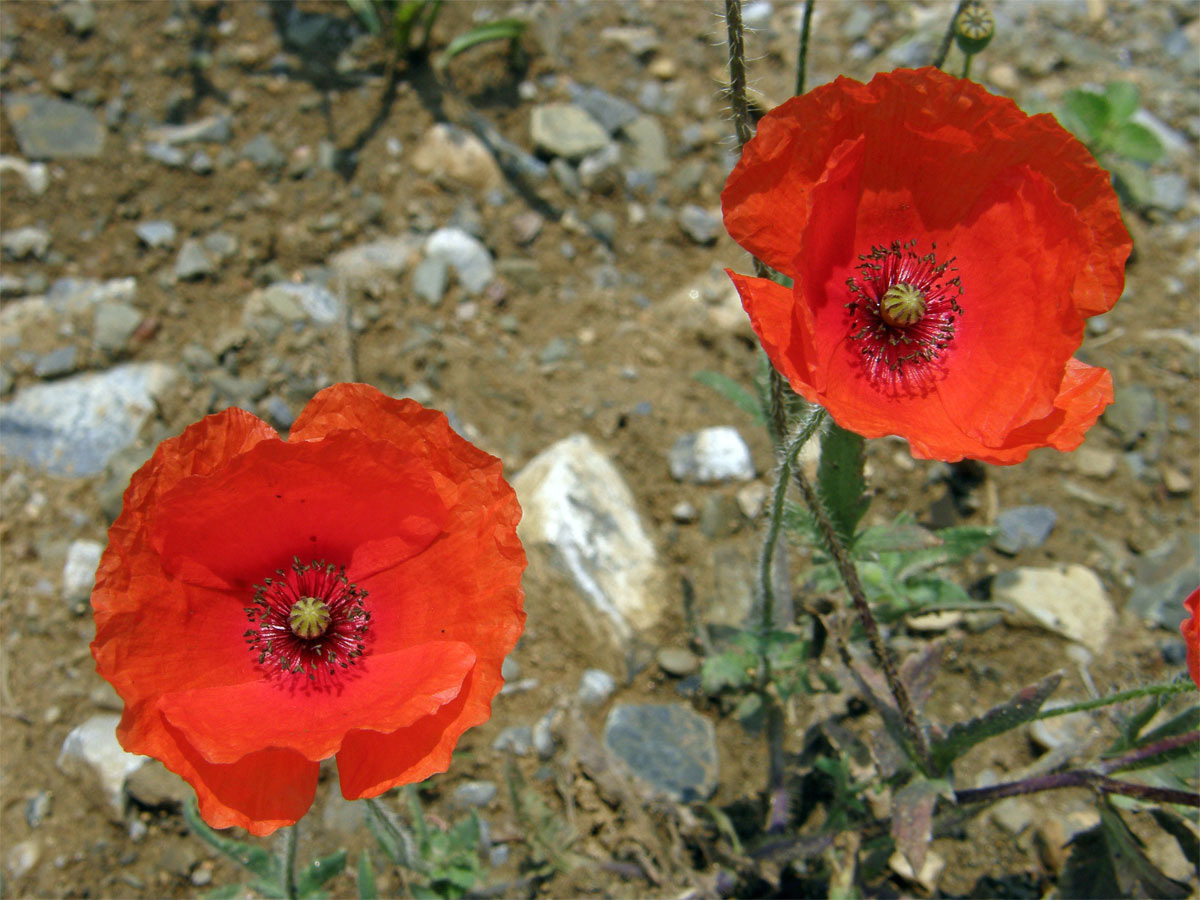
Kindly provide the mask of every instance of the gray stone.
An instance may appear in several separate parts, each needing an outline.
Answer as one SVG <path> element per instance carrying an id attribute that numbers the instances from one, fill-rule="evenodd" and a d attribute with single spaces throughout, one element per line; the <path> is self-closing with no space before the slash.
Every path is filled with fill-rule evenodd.
<path id="1" fill-rule="evenodd" d="M 887 61 L 897 68 L 916 68 L 927 65 L 933 55 L 937 45 L 937 38 L 928 34 L 917 33 L 903 39 L 889 47 L 886 53 Z"/>
<path id="2" fill-rule="evenodd" d="M 88 35 L 94 30 L 96 23 L 96 12 L 94 4 L 89 0 L 69 0 L 60 7 L 60 11 L 75 34 L 82 36 Z"/>
<path id="3" fill-rule="evenodd" d="M 1127 607 L 1143 620 L 1176 632 L 1184 617 L 1183 600 L 1200 582 L 1200 535 L 1193 533 L 1177 534 L 1145 553 L 1138 559 L 1134 573 L 1134 587 Z"/>
<path id="4" fill-rule="evenodd" d="M 669 454 L 670 473 L 675 480 L 699 483 L 718 483 L 732 480 L 749 481 L 755 477 L 755 470 L 749 448 L 735 428 L 726 426 L 708 428 L 682 436 L 676 441 Z"/>
<path id="5" fill-rule="evenodd" d="M 595 706 L 600 705 L 607 701 L 616 690 L 616 682 L 612 675 L 602 669 L 587 669 L 581 676 L 579 685 L 576 694 L 581 704 L 585 706 Z"/>
<path id="6" fill-rule="evenodd" d="M 521 676 L 521 667 L 518 661 L 511 656 L 506 656 L 502 663 L 501 676 L 506 682 L 518 680 Z"/>
<path id="7" fill-rule="evenodd" d="M 451 795 L 451 806 L 458 809 L 481 808 L 489 806 L 495 799 L 498 794 L 498 788 L 495 783 L 488 781 L 469 781 L 456 786 Z"/>
<path id="8" fill-rule="evenodd" d="M 601 32 L 601 37 L 605 42 L 620 45 L 636 56 L 642 56 L 656 50 L 659 45 L 659 38 L 656 30 L 649 26 L 631 26 L 611 26 L 604 28 Z"/>
<path id="9" fill-rule="evenodd" d="M 117 714 L 103 714 L 94 716 L 72 730 L 65 739 L 57 761 L 58 768 L 67 775 L 78 778 L 97 787 L 116 816 L 120 818 L 123 812 L 125 779 L 145 763 L 148 758 L 126 752 L 117 741 L 115 730 L 121 719 Z"/>
<path id="10" fill-rule="evenodd" d="M 426 257 L 415 268 L 412 274 L 412 288 L 415 294 L 425 300 L 432 306 L 437 306 L 441 301 L 447 288 L 449 265 L 445 258 L 435 257 Z"/>
<path id="11" fill-rule="evenodd" d="M 51 806 L 51 796 L 46 790 L 40 790 L 26 801 L 24 813 L 26 821 L 30 828 L 39 828 L 50 812 Z"/>
<path id="12" fill-rule="evenodd" d="M 550 339 L 542 350 L 537 354 L 537 360 L 540 365 L 546 366 L 561 362 L 571 357 L 575 350 L 574 341 L 557 336 Z"/>
<path id="13" fill-rule="evenodd" d="M 992 585 L 992 601 L 1013 607 L 1022 618 L 1030 618 L 1042 626 L 1084 646 L 1093 653 L 1100 653 L 1107 644 L 1116 623 L 1116 613 L 1101 580 L 1093 571 L 1081 565 L 1072 564 L 1047 568 L 1024 567 L 998 574 Z"/>
<path id="14" fill-rule="evenodd" d="M 175 377 L 174 369 L 161 362 L 126 364 L 101 373 L 82 375 L 50 383 L 31 385 L 17 392 L 13 399 L 0 405 L 0 429 L 5 451 L 55 475 L 83 477 L 99 473 L 116 453 L 134 442 L 143 424 L 156 407 L 156 399 Z"/>
<path id="15" fill-rule="evenodd" d="M 48 249 L 52 236 L 45 229 L 29 226 L 0 233 L 0 245 L 5 255 L 14 260 L 23 260 L 31 257 L 43 259 Z"/>
<path id="16" fill-rule="evenodd" d="M 573 103 L 585 111 L 611 134 L 615 134 L 621 128 L 639 116 L 641 112 L 634 104 L 614 96 L 596 87 L 580 85 L 572 81 L 568 86 L 568 93 Z"/>
<path id="17" fill-rule="evenodd" d="M 710 245 L 716 242 L 717 238 L 723 231 L 723 221 L 720 214 L 694 204 L 687 204 L 678 212 L 678 221 L 681 228 L 688 237 L 697 244 Z"/>
<path id="18" fill-rule="evenodd" d="M 146 809 L 176 812 L 192 797 L 192 791 L 188 784 L 178 775 L 166 769 L 159 761 L 151 759 L 131 773 L 126 779 L 124 787 L 125 793 L 139 806 Z"/>
<path id="19" fill-rule="evenodd" d="M 269 136 L 264 133 L 256 136 L 244 146 L 241 153 L 242 157 L 249 160 L 260 170 L 277 170 L 282 169 L 286 162 L 284 155 L 278 150 Z"/>
<path id="20" fill-rule="evenodd" d="M 96 572 L 105 546 L 96 541 L 80 539 L 74 541 L 69 545 L 62 575 L 62 597 L 67 606 L 73 611 L 82 611 L 82 607 L 89 599 L 94 585 Z"/>
<path id="21" fill-rule="evenodd" d="M 96 348 L 107 353 L 114 354 L 124 349 L 143 319 L 142 313 L 130 305 L 117 302 L 104 302 L 95 307 L 93 323 L 93 342 Z"/>
<path id="22" fill-rule="evenodd" d="M 276 395 L 271 395 L 262 402 L 262 410 L 274 426 L 283 429 L 290 428 L 296 417 L 285 400 Z"/>
<path id="23" fill-rule="evenodd" d="M 1009 555 L 1014 555 L 1023 550 L 1039 548 L 1047 540 L 1057 521 L 1057 514 L 1051 507 L 1034 505 L 1011 508 L 1002 512 L 996 518 L 997 533 L 992 543 L 997 550 Z"/>
<path id="24" fill-rule="evenodd" d="M 1099 733 L 1095 721 L 1088 712 L 1076 712 L 1045 719 L 1036 720 L 1030 723 L 1029 732 L 1033 741 L 1044 750 L 1074 749 L 1073 756 L 1083 749 L 1085 745 Z M 1043 710 L 1051 710 L 1071 704 L 1069 700 L 1051 700 L 1044 705 Z"/>
<path id="25" fill-rule="evenodd" d="M 57 378 L 75 372 L 78 352 L 74 344 L 56 349 L 39 357 L 34 367 L 34 373 L 37 377 L 45 379 Z"/>
<path id="26" fill-rule="evenodd" d="M 176 146 L 158 142 L 150 142 L 145 145 L 144 150 L 146 156 L 171 168 L 183 168 L 187 158 L 185 152 Z"/>
<path id="27" fill-rule="evenodd" d="M 196 142 L 225 144 L 232 138 L 232 119 L 229 115 L 219 114 L 190 123 L 181 125 L 166 125 L 145 130 L 144 136 L 147 141 L 171 145 Z"/>
<path id="28" fill-rule="evenodd" d="M 609 143 L 602 149 L 585 157 L 579 164 L 577 171 L 579 186 L 590 191 L 600 191 L 617 185 L 615 172 L 621 161 L 621 152 L 617 143 Z"/>
<path id="29" fill-rule="evenodd" d="M 556 740 L 553 728 L 553 724 L 557 714 L 557 710 L 551 710 L 541 717 L 534 725 L 532 731 L 533 747 L 540 759 L 547 760 L 553 757 L 556 749 Z"/>
<path id="30" fill-rule="evenodd" d="M 699 516 L 699 512 L 695 506 L 691 503 L 686 501 L 682 501 L 673 506 L 671 512 L 672 520 L 680 524 L 690 524 L 695 522 Z"/>
<path id="31" fill-rule="evenodd" d="M 176 238 L 176 229 L 172 222 L 162 220 L 155 220 L 141 223 L 136 227 L 135 232 L 140 240 L 147 246 L 153 248 L 169 247 L 174 245 Z"/>
<path id="32" fill-rule="evenodd" d="M 190 238 L 183 243 L 178 255 L 175 266 L 175 275 L 178 279 L 186 281 L 195 280 L 211 275 L 216 271 L 213 261 L 205 249 L 201 240 Z"/>
<path id="33" fill-rule="evenodd" d="M 685 677 L 698 671 L 700 666 L 700 660 L 693 652 L 685 648 L 671 647 L 663 647 L 656 653 L 656 660 L 660 668 L 668 674 L 678 677 Z"/>
<path id="34" fill-rule="evenodd" d="M 567 159 L 557 157 L 549 163 L 549 170 L 564 192 L 572 197 L 579 197 L 582 192 L 582 183 L 577 170 Z"/>
<path id="35" fill-rule="evenodd" d="M 566 571 L 589 609 L 619 647 L 626 647 L 635 630 L 653 627 L 660 619 L 665 601 L 656 551 L 636 509 L 633 494 L 612 463 L 585 434 L 576 434 L 552 445 L 528 463 L 512 482 L 525 513 L 518 529 L 527 549 L 534 551 L 531 562 L 536 567 L 544 559 Z"/>
<path id="36" fill-rule="evenodd" d="M 563 103 L 536 106 L 531 113 L 531 137 L 536 149 L 549 155 L 576 161 L 603 148 L 609 141 L 608 131 L 582 108 L 573 104 Z"/>
<path id="37" fill-rule="evenodd" d="M 420 243 L 416 235 L 402 235 L 398 237 L 381 239 L 349 248 L 334 255 L 328 262 L 337 282 L 344 288 L 357 287 L 364 288 L 379 295 L 407 269 Z"/>
<path id="38" fill-rule="evenodd" d="M 104 126 L 91 110 L 81 105 L 45 96 L 29 94 L 9 94 L 4 100 L 5 111 L 24 157 L 35 159 L 52 159 L 94 157 L 102 153 L 104 142 Z"/>
<path id="39" fill-rule="evenodd" d="M 194 173 L 204 175 L 210 174 L 214 169 L 214 165 L 210 157 L 202 151 L 196 151 L 189 161 L 188 166 Z"/>
<path id="40" fill-rule="evenodd" d="M 219 261 L 223 261 L 233 256 L 237 252 L 239 245 L 238 239 L 229 233 L 217 231 L 209 234 L 204 237 L 202 242 L 205 250 Z"/>
<path id="41" fill-rule="evenodd" d="M 343 300 L 324 286 L 312 283 L 277 282 L 251 294 L 246 301 L 245 316 L 249 319 L 264 312 L 274 315 L 286 322 L 302 322 L 308 319 L 319 325 L 331 325 L 344 319 L 345 309 Z"/>
<path id="42" fill-rule="evenodd" d="M 529 755 L 532 751 L 532 729 L 528 726 L 512 726 L 502 731 L 492 744 L 492 749 L 501 752 L 509 752 L 522 757 Z"/>
<path id="43" fill-rule="evenodd" d="M 627 124 L 621 129 L 622 136 L 627 143 L 625 157 L 627 167 L 657 176 L 667 174 L 671 169 L 666 134 L 657 117 L 644 114 Z"/>
<path id="44" fill-rule="evenodd" d="M 460 284 L 467 293 L 474 295 L 480 293 L 496 277 L 491 254 L 479 240 L 462 229 L 447 227 L 433 232 L 427 239 L 424 250 L 426 258 L 441 259 L 453 268 Z"/>
<path id="45" fill-rule="evenodd" d="M 1170 172 L 1151 176 L 1150 181 L 1150 187 L 1151 205 L 1168 212 L 1178 212 L 1184 208 L 1188 195 L 1188 181 L 1181 173 Z"/>
<path id="46" fill-rule="evenodd" d="M 40 858 L 40 849 L 38 843 L 35 839 L 28 839 L 12 845 L 5 855 L 5 866 L 10 876 L 14 881 L 23 878 L 33 870 Z M 10 887 L 6 883 L 5 888 Z"/>
<path id="47" fill-rule="evenodd" d="M 714 729 L 711 721 L 685 706 L 674 704 L 619 705 L 610 710 L 604 733 L 605 746 L 629 767 L 631 774 L 654 792 L 684 803 L 707 800 L 715 792 L 718 782 L 718 755 Z"/>
<path id="48" fill-rule="evenodd" d="M 38 162 L 32 163 L 15 156 L 0 156 L 0 173 L 12 171 L 21 176 L 30 192 L 37 196 L 43 194 L 48 186 L 49 180 L 48 170 L 45 164 Z"/>
<path id="49" fill-rule="evenodd" d="M 740 530 L 745 521 L 744 516 L 736 499 L 723 493 L 711 493 L 705 497 L 702 503 L 699 519 L 699 527 L 702 534 L 711 540 L 717 540 L 730 536 Z"/>
<path id="50" fill-rule="evenodd" d="M 1118 434 L 1127 449 L 1137 444 L 1158 417 L 1159 405 L 1154 393 L 1150 388 L 1140 384 L 1131 384 L 1116 388 L 1114 402 L 1102 413 L 1102 422 Z"/>

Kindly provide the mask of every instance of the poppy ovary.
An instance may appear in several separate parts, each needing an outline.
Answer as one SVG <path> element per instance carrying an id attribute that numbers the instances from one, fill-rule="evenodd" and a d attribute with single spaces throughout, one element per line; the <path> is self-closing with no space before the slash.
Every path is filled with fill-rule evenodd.
<path id="1" fill-rule="evenodd" d="M 306 673 L 313 679 L 320 672 L 332 674 L 351 665 L 363 654 L 371 616 L 362 604 L 368 593 L 347 579 L 344 569 L 320 560 L 305 564 L 295 557 L 289 570 L 276 570 L 276 577 L 264 579 L 263 584 L 255 586 L 253 605 L 245 609 L 252 626 L 243 634 L 259 665 L 278 673 Z"/>
<path id="2" fill-rule="evenodd" d="M 902 328 L 915 324 L 924 316 L 927 306 L 926 298 L 923 292 L 913 285 L 903 282 L 898 282 L 888 287 L 880 301 L 879 314 L 881 319 L 893 328 Z"/>
<path id="3" fill-rule="evenodd" d="M 295 636 L 308 640 L 312 640 L 318 638 L 326 632 L 332 620 L 328 605 L 318 597 L 302 597 L 292 605 L 288 618 L 288 625 Z"/>

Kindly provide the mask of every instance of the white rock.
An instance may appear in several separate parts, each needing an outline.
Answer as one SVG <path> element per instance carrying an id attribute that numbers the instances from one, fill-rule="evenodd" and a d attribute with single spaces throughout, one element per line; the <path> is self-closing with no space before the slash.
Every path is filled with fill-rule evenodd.
<path id="1" fill-rule="evenodd" d="M 1095 573 L 1082 565 L 1071 564 L 1045 568 L 1024 567 L 998 574 L 993 584 L 992 599 L 997 602 L 1011 605 L 1046 628 L 1081 644 L 1094 653 L 1099 653 L 1105 647 L 1116 621 L 1115 611 L 1103 585 Z"/>
<path id="2" fill-rule="evenodd" d="M 755 481 L 737 490 L 736 497 L 739 508 L 746 517 L 752 521 L 762 513 L 771 490 L 764 483 Z"/>
<path id="3" fill-rule="evenodd" d="M 704 483 L 714 483 L 732 480 L 749 481 L 755 477 L 755 469 L 749 448 L 735 427 L 722 426 L 708 428 L 680 437 L 675 443 L 669 455 L 669 466 L 672 477 L 677 480 Z"/>
<path id="4" fill-rule="evenodd" d="M 632 493 L 610 460 L 584 434 L 576 434 L 552 445 L 528 463 L 512 482 L 524 512 L 518 531 L 527 548 L 542 548 L 554 564 L 565 570 L 590 608 L 620 647 L 626 644 L 635 630 L 653 627 L 661 617 L 664 601 L 656 552 L 637 512 Z"/>
<path id="5" fill-rule="evenodd" d="M 616 688 L 616 682 L 612 675 L 602 669 L 588 669 L 582 674 L 577 694 L 580 702 L 585 706 L 592 706 L 604 703 L 614 692 Z"/>
<path id="6" fill-rule="evenodd" d="M 32 838 L 12 845 L 5 856 L 5 865 L 12 879 L 19 880 L 31 871 L 37 863 L 40 857 L 40 851 L 37 841 Z"/>
<path id="7" fill-rule="evenodd" d="M 70 606 L 87 601 L 91 594 L 94 584 L 96 571 L 104 548 L 99 542 L 88 540 L 75 540 L 69 546 L 62 576 L 62 595 L 65 602 Z"/>
<path id="8" fill-rule="evenodd" d="M 34 384 L 19 391 L 11 402 L 0 404 L 0 428 L 5 450 L 55 475 L 88 476 L 102 471 L 112 456 L 134 442 L 143 424 L 155 408 L 156 400 L 169 386 L 176 376 L 175 370 L 162 362 L 126 364 L 100 373 L 83 375 L 50 383 Z"/>
<path id="9" fill-rule="evenodd" d="M 425 243 L 425 258 L 441 259 L 453 267 L 464 290 L 471 294 L 478 294 L 493 280 L 495 273 L 491 254 L 479 240 L 464 230 L 456 227 L 446 227 L 433 232 Z"/>
<path id="10" fill-rule="evenodd" d="M 9 171 L 19 174 L 24 180 L 29 190 L 36 195 L 43 194 L 48 185 L 49 178 L 46 164 L 41 162 L 31 163 L 19 157 L 13 156 L 0 156 L 0 174 Z"/>
<path id="11" fill-rule="evenodd" d="M 382 239 L 352 247 L 337 253 L 329 261 L 329 265 L 344 287 L 365 287 L 378 292 L 389 283 L 395 283 L 397 277 L 406 270 L 418 246 L 418 239 L 411 235 L 403 235 L 398 237 Z"/>
<path id="12" fill-rule="evenodd" d="M 148 757 L 128 753 L 120 745 L 114 733 L 121 717 L 114 714 L 95 715 L 72 730 L 65 739 L 57 763 L 58 768 L 66 774 L 83 779 L 95 779 L 103 793 L 106 801 L 118 817 L 122 815 L 124 799 L 123 789 L 126 778 L 146 762 Z"/>

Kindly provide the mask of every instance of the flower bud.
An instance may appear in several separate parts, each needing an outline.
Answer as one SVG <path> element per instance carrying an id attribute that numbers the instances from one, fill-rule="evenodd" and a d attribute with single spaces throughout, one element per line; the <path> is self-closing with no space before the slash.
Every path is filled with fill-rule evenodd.
<path id="1" fill-rule="evenodd" d="M 982 51 L 990 42 L 995 32 L 995 21 L 989 9 L 982 0 L 970 0 L 956 17 L 954 27 L 954 33 L 957 44 L 964 54 L 970 56 Z"/>

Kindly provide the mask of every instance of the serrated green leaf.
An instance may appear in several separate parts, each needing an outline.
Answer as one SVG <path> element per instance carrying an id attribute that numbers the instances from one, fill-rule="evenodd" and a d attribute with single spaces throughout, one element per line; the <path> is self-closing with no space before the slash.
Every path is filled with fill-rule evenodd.
<path id="1" fill-rule="evenodd" d="M 1111 151 L 1133 160 L 1147 164 L 1157 162 L 1164 154 L 1164 148 L 1157 136 L 1147 128 L 1135 122 L 1125 122 L 1111 132 L 1109 147 Z"/>
<path id="2" fill-rule="evenodd" d="M 1111 113 L 1108 101 L 1103 95 L 1081 89 L 1072 89 L 1064 98 L 1065 125 L 1086 143 L 1097 144 L 1104 136 L 1111 122 Z"/>
<path id="3" fill-rule="evenodd" d="M 1141 731 L 1169 700 L 1168 695 L 1158 695 L 1148 699 L 1147 703 L 1124 722 L 1122 728 L 1122 739 L 1113 747 L 1114 752 L 1119 752 L 1133 746 Z"/>
<path id="4" fill-rule="evenodd" d="M 869 504 L 863 472 L 864 462 L 864 441 L 861 436 L 845 429 L 830 421 L 822 435 L 820 460 L 817 478 L 817 492 L 839 538 L 848 546 L 853 544 L 858 525 Z"/>
<path id="5" fill-rule="evenodd" d="M 857 538 L 853 548 L 856 555 L 863 553 L 902 552 L 913 552 L 941 547 L 945 541 L 936 534 L 914 523 L 898 523 L 889 525 L 873 526 L 864 530 Z"/>
<path id="6" fill-rule="evenodd" d="M 381 23 L 374 4 L 373 0 L 345 0 L 346 3 L 357 16 L 372 35 L 378 35 L 381 30 Z"/>
<path id="7" fill-rule="evenodd" d="M 995 533 L 994 529 L 984 527 L 968 526 L 939 529 L 936 533 L 943 543 L 942 548 L 947 555 L 948 559 L 956 561 L 966 558 L 988 546 Z"/>
<path id="8" fill-rule="evenodd" d="M 324 884 L 345 870 L 347 858 L 347 850 L 339 850 L 332 854 L 316 859 L 300 873 L 296 883 L 297 894 L 303 900 L 311 900 L 319 895 L 320 889 Z"/>
<path id="9" fill-rule="evenodd" d="M 1125 81 L 1110 82 L 1105 88 L 1104 93 L 1109 109 L 1110 121 L 1115 124 L 1123 123 L 1129 119 L 1137 110 L 1140 100 L 1140 93 L 1138 88 L 1135 84 Z"/>
<path id="10" fill-rule="evenodd" d="M 467 50 L 484 43 L 503 40 L 520 40 L 527 26 L 527 21 L 515 18 L 506 18 L 482 24 L 454 38 L 441 55 L 438 67 L 445 67 L 451 59 Z"/>
<path id="11" fill-rule="evenodd" d="M 364 849 L 360 855 L 357 867 L 357 892 L 359 900 L 378 900 L 378 894 L 375 875 L 369 852 Z"/>
<path id="12" fill-rule="evenodd" d="M 708 370 L 703 370 L 693 374 L 693 379 L 710 388 L 731 402 L 737 407 L 751 416 L 759 426 L 766 425 L 766 416 L 763 408 L 753 393 L 735 380 L 721 373 Z"/>
<path id="13" fill-rule="evenodd" d="M 268 883 L 278 883 L 280 879 L 280 871 L 275 857 L 262 848 L 219 835 L 201 819 L 193 797 L 183 804 L 183 815 L 192 831 L 203 841 L 228 858 Z"/>
<path id="14" fill-rule="evenodd" d="M 1056 672 L 1036 683 L 1025 688 L 1010 700 L 965 723 L 957 723 L 950 728 L 945 737 L 934 741 L 931 747 L 935 770 L 940 773 L 946 772 L 952 762 L 960 757 L 972 747 L 989 738 L 1000 735 L 1032 720 L 1062 679 L 1062 672 Z"/>
<path id="15" fill-rule="evenodd" d="M 752 681 L 752 673 L 756 663 L 755 655 L 746 651 L 732 650 L 707 657 L 701 666 L 701 684 L 706 693 L 717 694 L 726 689 L 738 689 L 748 686 Z"/>

